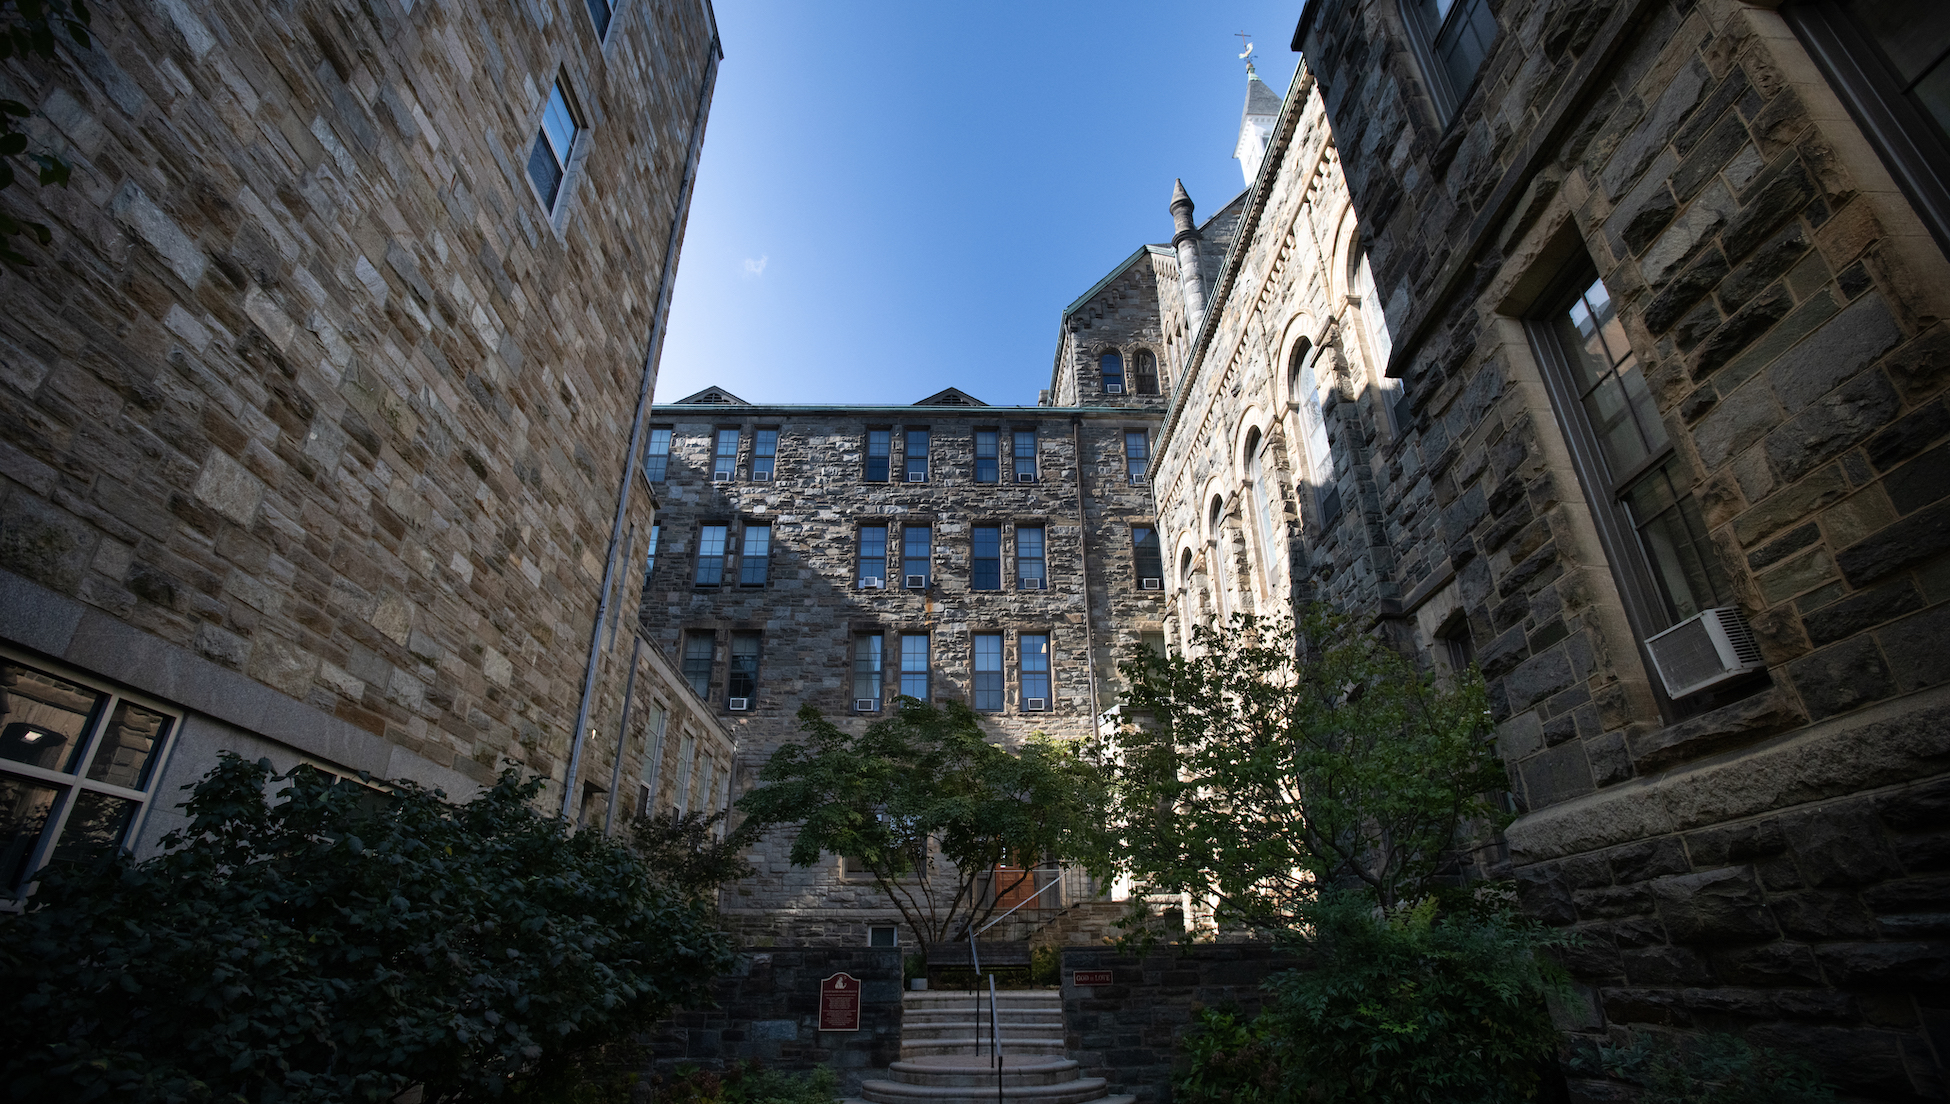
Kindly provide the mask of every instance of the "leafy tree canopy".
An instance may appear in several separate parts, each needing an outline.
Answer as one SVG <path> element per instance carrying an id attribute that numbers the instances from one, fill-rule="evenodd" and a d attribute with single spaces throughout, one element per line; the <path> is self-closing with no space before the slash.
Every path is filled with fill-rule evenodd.
<path id="1" fill-rule="evenodd" d="M 57 36 L 63 34 L 84 50 L 90 47 L 92 16 L 84 0 L 0 0 L 0 61 L 32 56 L 51 61 L 57 57 Z M 15 158 L 24 158 L 34 164 L 30 172 L 41 186 L 67 186 L 72 166 L 56 153 L 30 151 L 28 134 L 18 128 L 15 120 L 29 117 L 33 112 L 27 104 L 10 98 L 0 98 L 0 192 L 10 188 L 16 180 Z M 15 265 L 32 266 L 33 260 L 13 247 L 13 237 L 28 233 L 43 247 L 52 241 L 51 230 L 37 221 L 18 219 L 0 210 L 0 259 Z"/>
<path id="2" fill-rule="evenodd" d="M 575 1057 L 659 1016 L 731 965 L 728 939 L 710 928 L 708 911 L 660 884 L 629 849 L 540 814 L 532 804 L 542 782 L 508 773 L 464 805 L 404 782 L 387 796 L 303 767 L 286 776 L 228 755 L 193 788 L 189 827 L 164 839 L 165 853 L 144 862 L 45 872 L 26 913 L 0 919 L 0 1032 L 7 1040 L 0 1077 L 14 1099 L 281 1102 L 387 1101 L 411 1084 L 424 1084 L 427 1104 L 498 1098 L 511 1090 L 539 1091 L 574 1067 Z M 266 800 L 266 782 L 284 782 L 276 803 Z"/>
<path id="3" fill-rule="evenodd" d="M 1016 882 L 1028 877 L 1027 868 L 1049 861 L 1076 863 L 1104 873 L 1109 866 L 1102 830 L 1106 793 L 1101 771 L 1072 744 L 1034 736 L 1013 753 L 989 741 L 972 709 L 953 700 L 939 707 L 902 697 L 894 713 L 856 733 L 846 732 L 808 705 L 798 715 L 806 740 L 779 747 L 763 768 L 760 785 L 737 802 L 755 832 L 778 826 L 797 826 L 790 854 L 792 864 L 810 868 L 840 854 L 864 863 L 879 887 L 924 942 L 961 938 L 997 912 L 995 899 L 1016 884 L 1006 881 L 985 895 L 981 881 L 1000 865 L 1017 867 Z"/>
<path id="4" fill-rule="evenodd" d="M 1162 657 L 1140 648 L 1125 665 L 1129 722 L 1116 733 L 1114 823 L 1125 865 L 1148 890 L 1217 900 L 1221 921 L 1265 929 L 1290 929 L 1298 924 L 1321 886 L 1358 887 L 1384 910 L 1419 900 L 1434 887 L 1464 835 L 1502 821 L 1486 797 L 1507 787 L 1490 742 L 1485 690 L 1478 674 L 1448 679 L 1421 670 L 1349 619 L 1317 606 L 1305 612 L 1297 637 L 1292 623 L 1236 616 L 1229 628 L 1196 630 L 1190 654 Z"/>

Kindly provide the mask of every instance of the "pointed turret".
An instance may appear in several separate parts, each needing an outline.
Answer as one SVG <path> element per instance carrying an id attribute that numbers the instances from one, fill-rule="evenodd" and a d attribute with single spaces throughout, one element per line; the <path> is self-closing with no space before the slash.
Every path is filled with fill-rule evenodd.
<path id="1" fill-rule="evenodd" d="M 1194 220 L 1194 204 L 1180 179 L 1176 179 L 1169 208 L 1173 218 L 1175 230 L 1172 243 L 1178 259 L 1179 278 L 1187 326 L 1194 334 L 1201 327 L 1205 310 L 1200 259 L 1200 236 Z"/>
<path id="2" fill-rule="evenodd" d="M 1255 182 L 1275 123 L 1282 107 L 1282 100 L 1260 79 L 1252 63 L 1247 64 L 1247 93 L 1234 155 L 1241 163 L 1244 182 L 1249 188 Z"/>

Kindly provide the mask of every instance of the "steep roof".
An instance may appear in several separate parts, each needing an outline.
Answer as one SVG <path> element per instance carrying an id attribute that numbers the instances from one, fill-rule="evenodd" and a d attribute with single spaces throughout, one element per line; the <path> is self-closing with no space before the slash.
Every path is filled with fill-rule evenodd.
<path id="1" fill-rule="evenodd" d="M 719 387 L 712 386 L 677 401 L 675 405 L 751 405 L 744 400 Z"/>
<path id="2" fill-rule="evenodd" d="M 987 404 L 954 387 L 950 387 L 913 404 L 917 406 L 987 406 Z"/>
<path id="3" fill-rule="evenodd" d="M 1242 126 L 1248 117 L 1260 116 L 1270 120 L 1278 116 L 1283 106 L 1282 98 L 1266 85 L 1250 64 L 1247 71 L 1248 83 L 1247 95 L 1242 115 Z"/>

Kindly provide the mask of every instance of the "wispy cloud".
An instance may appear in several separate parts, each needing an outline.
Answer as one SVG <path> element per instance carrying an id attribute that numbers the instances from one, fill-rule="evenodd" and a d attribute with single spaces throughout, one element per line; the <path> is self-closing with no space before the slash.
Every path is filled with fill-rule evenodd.
<path id="1" fill-rule="evenodd" d="M 762 276 L 769 262 L 769 255 L 762 255 L 758 259 L 746 258 L 743 262 L 743 270 L 746 278 L 754 278 Z"/>

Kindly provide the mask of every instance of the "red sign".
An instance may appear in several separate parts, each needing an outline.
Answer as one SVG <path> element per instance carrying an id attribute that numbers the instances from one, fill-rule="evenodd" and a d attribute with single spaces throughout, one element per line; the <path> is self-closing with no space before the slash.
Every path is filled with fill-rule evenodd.
<path id="1" fill-rule="evenodd" d="M 1106 970 L 1091 971 L 1081 970 L 1075 970 L 1072 975 L 1074 985 L 1079 987 L 1094 986 L 1106 986 L 1112 984 L 1112 971 Z"/>
<path id="2" fill-rule="evenodd" d="M 819 1031 L 860 1031 L 860 985 L 859 980 L 843 972 L 824 979 L 820 985 Z"/>

